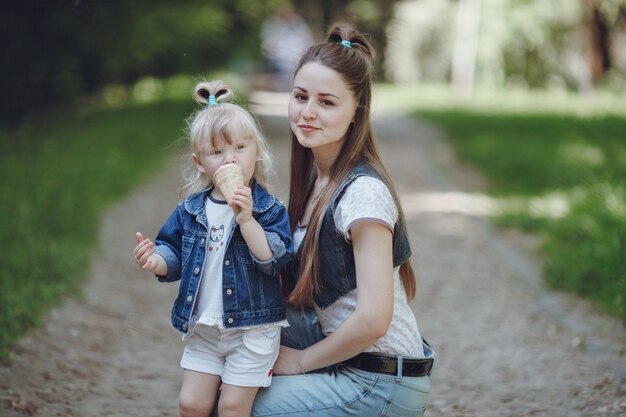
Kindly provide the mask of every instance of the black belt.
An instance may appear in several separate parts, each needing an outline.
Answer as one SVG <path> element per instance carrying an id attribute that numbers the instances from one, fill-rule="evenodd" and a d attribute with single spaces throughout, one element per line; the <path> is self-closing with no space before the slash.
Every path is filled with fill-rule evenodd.
<path id="1" fill-rule="evenodd" d="M 363 352 L 350 359 L 343 362 L 344 363 L 364 371 L 394 375 L 398 375 L 398 357 L 395 355 L 380 353 Z M 412 377 L 420 377 L 430 375 L 433 364 L 433 358 L 427 358 L 419 359 L 402 357 L 402 376 Z"/>

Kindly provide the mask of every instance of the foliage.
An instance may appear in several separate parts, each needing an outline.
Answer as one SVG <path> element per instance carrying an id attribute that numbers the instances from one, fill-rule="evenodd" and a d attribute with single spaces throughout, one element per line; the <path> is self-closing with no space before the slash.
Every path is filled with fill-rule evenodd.
<path id="1" fill-rule="evenodd" d="M 189 0 L 178 2 L 163 0 L 106 1 L 84 0 L 40 1 L 6 1 L 0 7 L 0 56 L 4 64 L 0 69 L 0 76 L 3 80 L 0 101 L 2 108 L 0 122 L 17 122 L 24 115 L 52 104 L 69 101 L 88 93 L 92 93 L 111 83 L 127 85 L 145 76 L 163 77 L 183 72 L 192 74 L 225 67 L 244 72 L 251 65 L 247 62 L 259 55 L 258 32 L 261 23 L 279 1 L 258 2 L 250 0 L 223 0 L 217 1 Z"/>
<path id="2" fill-rule="evenodd" d="M 468 111 L 436 111 L 420 110 L 418 114 L 443 127 L 461 158 L 480 168 L 488 179 L 490 192 L 497 196 L 505 203 L 514 199 L 515 204 L 503 204 L 497 221 L 502 225 L 521 227 L 541 235 L 544 241 L 543 250 L 546 261 L 544 273 L 546 282 L 553 287 L 575 292 L 591 299 L 608 311 L 626 320 L 626 190 L 622 181 L 626 176 L 626 144 L 623 140 L 623 133 L 626 129 L 626 118 L 614 116 L 599 116 L 588 118 L 526 114 L 479 114 Z"/>
<path id="3" fill-rule="evenodd" d="M 104 111 L 75 116 L 60 112 L 44 120 L 36 119 L 19 130 L 0 130 L 0 216 L 3 220 L 0 227 L 0 360 L 6 359 L 11 345 L 29 328 L 38 323 L 43 314 L 64 295 L 78 293 L 98 232 L 101 213 L 110 203 L 130 190 L 172 152 L 172 146 L 182 135 L 183 121 L 191 111 L 191 99 L 182 104 L 174 102 Z"/>
<path id="4" fill-rule="evenodd" d="M 461 2 L 479 3 L 480 14 L 475 82 L 478 86 L 535 87 L 558 89 L 568 88 L 583 91 L 590 91 L 592 81 L 590 51 L 595 45 L 590 24 L 591 7 L 598 11 L 600 23 L 608 29 L 610 65 L 599 84 L 611 89 L 622 90 L 626 87 L 626 33 L 623 28 L 626 17 L 626 0 L 595 0 L 585 1 L 555 0 L 551 1 L 531 0 L 418 0 L 398 3 L 393 23 L 388 28 L 390 43 L 386 71 L 390 80 L 405 82 L 446 82 L 450 79 L 452 62 L 457 40 L 468 36 L 457 31 L 463 31 L 464 16 L 457 16 Z"/>

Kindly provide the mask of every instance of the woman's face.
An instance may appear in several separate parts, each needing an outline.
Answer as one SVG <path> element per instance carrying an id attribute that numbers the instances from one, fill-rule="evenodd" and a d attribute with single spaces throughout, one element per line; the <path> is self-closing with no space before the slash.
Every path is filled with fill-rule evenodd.
<path id="1" fill-rule="evenodd" d="M 302 66 L 295 77 L 288 111 L 291 129 L 302 147 L 333 150 L 339 152 L 347 131 L 354 118 L 357 105 L 356 99 L 339 73 L 321 64 L 314 62 L 309 62 Z"/>

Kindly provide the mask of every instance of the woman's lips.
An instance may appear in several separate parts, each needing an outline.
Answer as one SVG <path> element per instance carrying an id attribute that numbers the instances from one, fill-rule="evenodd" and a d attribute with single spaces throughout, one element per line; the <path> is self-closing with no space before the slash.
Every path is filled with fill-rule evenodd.
<path id="1" fill-rule="evenodd" d="M 309 133 L 320 129 L 318 128 L 310 125 L 304 124 L 300 125 L 298 125 L 299 129 L 304 133 Z"/>

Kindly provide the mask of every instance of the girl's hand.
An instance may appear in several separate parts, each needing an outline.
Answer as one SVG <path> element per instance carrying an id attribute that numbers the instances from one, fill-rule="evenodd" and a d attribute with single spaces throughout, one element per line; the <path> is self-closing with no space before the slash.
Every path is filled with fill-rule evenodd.
<path id="1" fill-rule="evenodd" d="M 241 186 L 236 188 L 233 194 L 232 199 L 231 206 L 235 214 L 236 221 L 240 225 L 247 222 L 251 220 L 252 216 L 252 212 L 253 202 L 250 188 L 246 186 Z"/>
<path id="2" fill-rule="evenodd" d="M 143 235 L 138 231 L 135 236 L 137 245 L 133 252 L 134 257 L 138 265 L 144 270 L 155 272 L 157 267 L 159 263 L 158 255 L 155 254 L 155 246 L 153 242 L 149 239 L 144 239 Z"/>
<path id="3" fill-rule="evenodd" d="M 301 362 L 302 351 L 280 345 L 279 354 L 273 369 L 275 375 L 286 375 L 305 374 Z"/>

